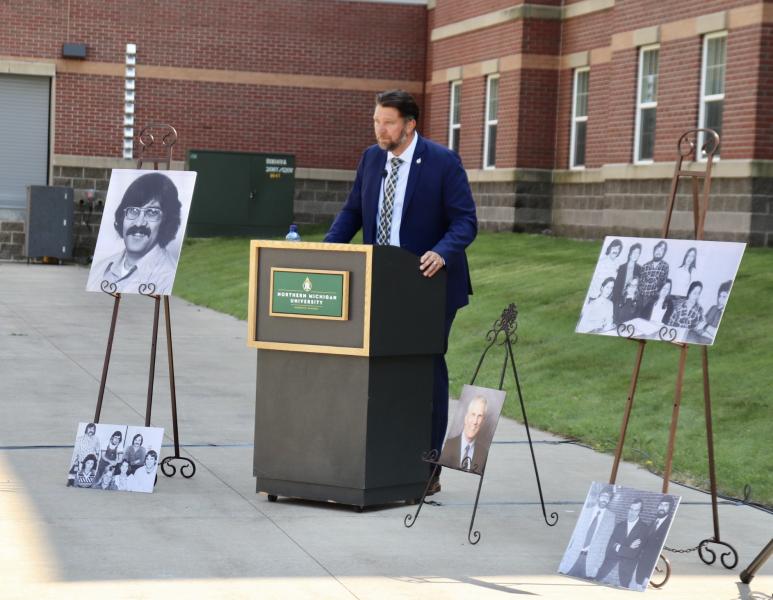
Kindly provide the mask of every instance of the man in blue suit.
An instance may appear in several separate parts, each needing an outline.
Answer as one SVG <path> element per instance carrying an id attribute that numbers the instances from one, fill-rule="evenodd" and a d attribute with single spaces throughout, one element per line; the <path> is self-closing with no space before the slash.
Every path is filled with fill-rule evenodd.
<path id="1" fill-rule="evenodd" d="M 455 152 L 419 136 L 416 129 L 420 109 L 412 96 L 403 90 L 390 90 L 377 95 L 373 121 L 377 144 L 366 149 L 360 160 L 352 190 L 323 241 L 348 243 L 361 227 L 364 243 L 399 246 L 419 256 L 418 267 L 425 277 L 431 277 L 445 267 L 447 274 L 447 284 L 445 314 L 445 352 L 452 323 L 458 309 L 468 304 L 468 296 L 472 291 L 465 249 L 475 238 L 477 231 L 476 211 L 466 174 L 459 157 Z M 431 447 L 440 452 L 448 421 L 448 374 L 444 353 L 435 358 Z M 432 482 L 430 494 L 441 490 L 438 480 Z"/>

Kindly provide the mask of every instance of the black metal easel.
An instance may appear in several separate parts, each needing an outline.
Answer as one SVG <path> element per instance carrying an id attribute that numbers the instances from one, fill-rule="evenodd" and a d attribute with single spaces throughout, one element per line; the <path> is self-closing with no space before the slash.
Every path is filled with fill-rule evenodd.
<path id="1" fill-rule="evenodd" d="M 171 461 L 180 460 L 186 462 L 180 468 L 181 475 L 186 479 L 195 476 L 196 466 L 192 459 L 180 455 L 173 355 L 169 297 L 164 294 L 163 299 L 168 361 L 175 455 L 164 457 L 160 464 L 163 474 L 168 477 L 174 476 L 178 470 Z M 171 168 L 173 146 L 177 140 L 177 132 L 170 124 L 150 124 L 139 133 L 140 156 L 137 162 L 137 169 L 142 168 L 145 152 L 155 144 L 155 137 L 151 130 L 160 128 L 165 132 L 161 140 L 162 149 L 166 152 L 166 157 L 152 159 L 154 170 L 159 170 L 159 164 L 165 164 L 167 170 Z M 138 293 L 154 300 L 154 317 L 151 341 L 151 347 L 148 386 L 145 419 L 145 427 L 151 426 L 151 417 L 161 296 L 155 293 L 156 287 L 153 282 L 139 284 Z M 102 291 L 114 298 L 114 303 L 94 420 L 95 423 L 99 423 L 121 296 L 115 284 L 104 280 L 100 283 Z"/>
<path id="2" fill-rule="evenodd" d="M 518 310 L 515 304 L 511 303 L 494 323 L 491 329 L 486 334 L 487 345 L 482 353 L 471 380 L 470 385 L 474 384 L 487 353 L 497 343 L 504 348 L 504 356 L 500 376 L 498 389 L 502 391 L 508 362 L 512 368 L 534 468 L 543 516 L 548 526 L 554 526 L 558 520 L 558 514 L 554 511 L 548 517 L 542 492 L 539 474 L 519 379 L 516 367 L 512 345 L 518 340 L 516 335 Z M 478 530 L 473 531 L 474 522 L 477 510 L 482 483 L 485 472 L 485 464 L 481 466 L 467 462 L 464 467 L 450 467 L 444 464 L 443 467 L 461 471 L 479 476 L 479 481 L 472 515 L 468 532 L 468 540 L 472 545 L 477 544 L 481 536 Z M 434 466 L 415 514 L 407 514 L 404 520 L 404 525 L 409 528 L 414 524 L 424 503 L 428 490 L 440 467 L 438 450 L 433 449 L 421 458 Z M 500 335 L 504 337 L 498 342 Z"/>
<path id="3" fill-rule="evenodd" d="M 719 150 L 720 136 L 712 129 L 693 129 L 682 134 L 677 143 L 678 154 L 661 237 L 668 238 L 679 182 L 683 178 L 690 179 L 693 202 L 694 239 L 703 240 L 706 216 L 708 211 L 714 154 Z M 697 546 L 684 550 L 664 549 L 682 553 L 697 550 L 700 558 L 705 564 L 710 565 L 716 561 L 716 554 L 708 544 L 722 545 L 728 549 L 720 555 L 721 564 L 728 569 L 734 568 L 738 561 L 738 554 L 732 545 L 720 539 L 713 438 L 712 418 L 708 363 L 708 348 L 702 345 L 701 349 L 708 460 L 714 536 L 700 541 Z M 658 333 L 661 340 L 671 342 L 680 348 L 675 395 L 663 476 L 662 493 L 667 494 L 672 467 L 677 425 L 680 407 L 688 344 L 674 341 L 678 335 L 673 327 L 663 326 Z M 647 340 L 638 339 L 638 347 L 622 423 L 609 483 L 615 483 L 631 412 L 640 369 Z M 653 587 L 662 587 L 669 579 L 672 565 L 662 553 L 659 560 L 664 563 L 665 568 L 657 568 L 658 573 L 665 571 L 664 580 L 650 583 Z M 701 153 L 705 154 L 706 166 L 704 170 L 683 168 L 683 160 L 699 161 Z M 633 336 L 633 327 L 622 324 L 617 330 L 618 335 L 625 337 Z M 703 144 L 697 143 L 703 135 Z"/>

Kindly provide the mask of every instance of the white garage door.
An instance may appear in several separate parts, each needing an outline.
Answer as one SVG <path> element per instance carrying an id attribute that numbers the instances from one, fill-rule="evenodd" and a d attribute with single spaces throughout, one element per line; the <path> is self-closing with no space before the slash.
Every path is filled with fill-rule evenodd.
<path id="1" fill-rule="evenodd" d="M 26 210 L 26 186 L 31 185 L 47 185 L 49 148 L 49 126 L 50 78 L 18 75 L 0 75 L 0 210 L 5 209 Z"/>

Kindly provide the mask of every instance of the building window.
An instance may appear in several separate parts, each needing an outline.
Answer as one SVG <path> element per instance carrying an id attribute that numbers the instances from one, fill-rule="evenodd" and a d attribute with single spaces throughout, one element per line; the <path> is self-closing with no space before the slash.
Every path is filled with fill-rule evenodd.
<path id="1" fill-rule="evenodd" d="M 653 161 L 655 138 L 657 102 L 659 48 L 650 46 L 640 48 L 637 100 L 636 123 L 635 127 L 634 162 L 639 163 Z"/>
<path id="2" fill-rule="evenodd" d="M 726 48 L 727 32 L 722 32 L 704 36 L 702 61 L 700 106 L 699 113 L 699 127 L 714 129 L 721 137 L 725 86 Z M 705 159 L 707 154 L 703 151 L 704 137 L 701 133 L 698 140 L 698 144 L 701 149 L 701 158 Z"/>
<path id="3" fill-rule="evenodd" d="M 448 147 L 458 153 L 460 146 L 460 115 L 461 93 L 461 81 L 456 81 L 451 83 L 450 94 L 449 125 L 449 140 Z"/>
<path id="4" fill-rule="evenodd" d="M 487 79 L 485 117 L 484 144 L 484 157 L 483 162 L 484 168 L 494 168 L 496 161 L 496 149 L 498 102 L 499 75 L 490 75 Z"/>
<path id="5" fill-rule="evenodd" d="M 589 68 L 585 67 L 580 69 L 575 69 L 574 76 L 572 114 L 570 149 L 570 164 L 571 168 L 583 168 L 585 164 L 588 109 Z"/>

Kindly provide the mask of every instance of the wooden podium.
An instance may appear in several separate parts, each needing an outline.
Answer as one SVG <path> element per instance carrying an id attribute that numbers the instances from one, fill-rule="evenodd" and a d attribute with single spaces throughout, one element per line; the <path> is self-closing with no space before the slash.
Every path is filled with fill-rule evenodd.
<path id="1" fill-rule="evenodd" d="M 420 274 L 417 256 L 392 246 L 262 241 L 251 242 L 247 344 L 258 349 L 255 424 L 254 465 L 257 492 L 267 492 L 271 501 L 281 496 L 349 504 L 358 508 L 421 498 L 429 470 L 421 455 L 430 449 L 434 355 L 444 352 L 445 271 L 429 279 Z"/>

